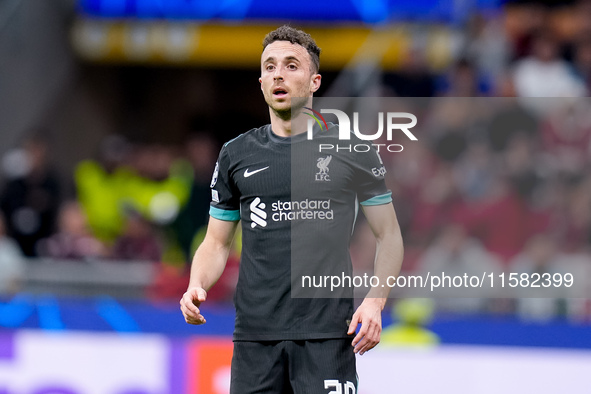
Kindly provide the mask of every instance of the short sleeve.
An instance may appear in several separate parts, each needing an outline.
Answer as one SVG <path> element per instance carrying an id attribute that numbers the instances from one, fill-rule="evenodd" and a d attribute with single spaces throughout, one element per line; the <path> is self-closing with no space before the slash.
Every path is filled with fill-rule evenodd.
<path id="1" fill-rule="evenodd" d="M 231 176 L 231 159 L 225 145 L 221 150 L 217 161 L 215 167 L 210 186 L 211 192 L 210 216 L 220 220 L 231 221 L 236 221 L 240 220 L 240 204 L 239 195 Z"/>
<path id="2" fill-rule="evenodd" d="M 386 169 L 378 152 L 372 147 L 366 152 L 357 152 L 355 163 L 354 188 L 357 194 L 358 199 L 361 204 L 365 206 L 386 204 L 392 202 L 391 193 L 386 186 L 385 179 Z"/>

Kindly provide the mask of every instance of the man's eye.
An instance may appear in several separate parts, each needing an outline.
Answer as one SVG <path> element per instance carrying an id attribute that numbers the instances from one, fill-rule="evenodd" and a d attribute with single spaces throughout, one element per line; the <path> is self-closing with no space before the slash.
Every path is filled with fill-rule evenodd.
<path id="1" fill-rule="evenodd" d="M 294 64 L 290 64 L 289 66 L 288 64 L 288 69 L 294 70 L 297 69 L 296 65 Z"/>
<path id="2" fill-rule="evenodd" d="M 267 65 L 266 68 L 267 71 L 270 71 L 274 69 L 274 66 L 272 65 Z"/>

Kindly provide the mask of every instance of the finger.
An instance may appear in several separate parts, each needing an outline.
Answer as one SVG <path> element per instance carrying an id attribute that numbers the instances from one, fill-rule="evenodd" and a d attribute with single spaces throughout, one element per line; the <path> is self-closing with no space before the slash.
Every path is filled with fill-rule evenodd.
<path id="1" fill-rule="evenodd" d="M 207 292 L 204 289 L 200 288 L 198 289 L 197 290 L 197 297 L 196 297 L 199 302 L 203 302 L 206 301 L 207 296 Z"/>
<path id="2" fill-rule="evenodd" d="M 352 317 L 347 333 L 349 335 L 350 335 L 354 334 L 359 323 L 359 319 L 357 314 L 355 313 Z"/>
<path id="3" fill-rule="evenodd" d="M 368 340 L 368 341 L 365 345 L 360 351 L 360 355 L 364 355 L 367 352 L 375 347 L 379 342 L 379 341 L 372 340 Z"/>
<path id="4" fill-rule="evenodd" d="M 366 351 L 374 347 L 379 341 L 381 330 L 381 324 L 377 321 L 373 319 L 369 319 L 364 322 L 362 326 L 362 331 L 365 327 L 365 332 L 364 339 L 361 343 L 357 344 L 356 349 L 358 351 L 362 354 Z"/>
<path id="5" fill-rule="evenodd" d="M 203 302 L 205 301 L 207 297 L 207 292 L 202 288 L 198 287 L 194 287 L 190 289 L 189 289 L 186 294 L 189 294 L 192 300 L 197 303 Z"/>
<path id="6" fill-rule="evenodd" d="M 372 326 L 366 323 L 362 325 L 362 329 L 360 330 L 360 334 L 363 329 L 364 334 L 362 339 L 356 344 L 354 351 L 355 353 L 359 353 L 363 351 L 367 344 L 370 340 L 372 331 Z"/>
<path id="7" fill-rule="evenodd" d="M 192 309 L 192 307 L 190 306 L 197 307 L 193 304 L 192 299 L 192 298 L 189 292 L 185 292 L 182 297 L 180 301 L 181 306 L 184 306 L 189 309 Z"/>
<path id="8" fill-rule="evenodd" d="M 366 347 L 366 351 L 365 349 L 364 352 L 368 351 L 372 349 L 380 343 L 382 329 L 381 322 L 379 322 L 375 324 L 375 329 L 372 334 L 369 338 L 369 343 Z"/>
<path id="9" fill-rule="evenodd" d="M 196 313 L 200 313 L 199 312 L 198 306 L 200 305 L 200 302 L 195 303 L 196 299 L 196 294 L 193 294 L 193 292 L 186 292 L 183 297 L 182 301 L 186 307 Z"/>
<path id="10" fill-rule="evenodd" d="M 187 323 L 194 325 L 201 325 L 206 323 L 205 317 L 204 319 L 202 315 L 198 318 L 186 317 L 185 319 Z"/>
<path id="11" fill-rule="evenodd" d="M 378 330 L 377 325 L 373 324 L 368 330 L 368 334 L 365 336 L 363 341 L 358 345 L 359 349 L 359 354 L 362 355 L 369 350 L 376 346 L 379 341 L 375 339 L 380 337 L 376 335 Z"/>
<path id="12" fill-rule="evenodd" d="M 355 352 L 356 354 L 358 350 L 358 344 L 360 343 L 367 333 L 367 326 L 362 324 L 362 326 L 361 328 L 355 337 L 352 342 L 352 346 L 356 347 Z"/>
<path id="13" fill-rule="evenodd" d="M 195 315 L 199 314 L 199 308 L 194 303 L 191 297 L 187 294 L 188 295 L 184 296 L 181 302 L 181 306 L 185 308 L 193 314 Z"/>
<path id="14" fill-rule="evenodd" d="M 203 324 L 207 321 L 206 320 L 201 314 L 193 314 L 185 308 L 182 307 L 181 309 L 186 322 L 190 324 L 197 324 L 195 325 Z"/>
<path id="15" fill-rule="evenodd" d="M 366 339 L 365 337 L 358 345 L 354 350 L 354 353 L 361 355 L 363 355 L 365 351 L 368 341 L 367 337 Z"/>
<path id="16" fill-rule="evenodd" d="M 189 316 L 193 318 L 197 318 L 201 316 L 200 311 L 195 305 L 190 302 L 187 304 L 181 304 L 181 311 L 182 311 L 184 315 Z"/>
<path id="17" fill-rule="evenodd" d="M 196 318 L 198 315 L 194 313 L 194 312 L 190 310 L 183 304 L 182 303 L 180 308 L 185 319 L 185 320 L 192 319 Z"/>

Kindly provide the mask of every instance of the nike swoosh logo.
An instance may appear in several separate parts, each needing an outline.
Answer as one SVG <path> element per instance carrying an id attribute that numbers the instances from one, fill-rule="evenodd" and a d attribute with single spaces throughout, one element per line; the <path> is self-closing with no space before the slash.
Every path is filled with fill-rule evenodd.
<path id="1" fill-rule="evenodd" d="M 244 173 L 244 177 L 247 178 L 257 173 L 267 169 L 270 167 L 269 166 L 255 170 L 251 172 L 249 172 L 249 169 L 246 169 Z"/>

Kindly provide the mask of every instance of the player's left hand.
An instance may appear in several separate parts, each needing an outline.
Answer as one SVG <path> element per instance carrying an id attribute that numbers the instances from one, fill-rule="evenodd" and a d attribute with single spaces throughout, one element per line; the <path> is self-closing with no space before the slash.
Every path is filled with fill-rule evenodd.
<path id="1" fill-rule="evenodd" d="M 353 340 L 352 345 L 354 348 L 354 353 L 358 353 L 361 355 L 373 348 L 379 343 L 382 329 L 382 323 L 381 314 L 384 304 L 382 299 L 370 298 L 366 298 L 358 308 L 354 314 L 348 330 L 349 335 L 354 334 L 359 322 L 362 326 Z"/>

